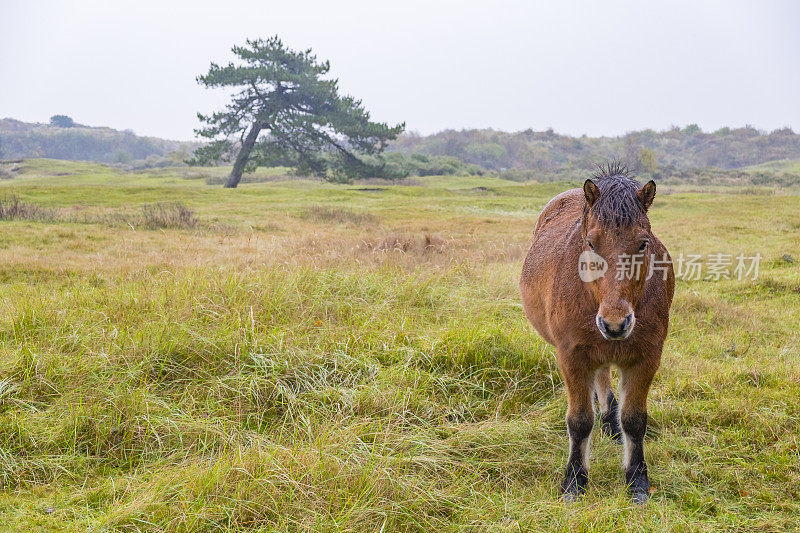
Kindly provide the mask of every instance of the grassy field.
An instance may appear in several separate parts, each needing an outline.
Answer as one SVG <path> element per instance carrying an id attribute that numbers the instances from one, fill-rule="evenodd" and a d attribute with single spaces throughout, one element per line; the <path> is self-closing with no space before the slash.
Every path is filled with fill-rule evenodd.
<path id="1" fill-rule="evenodd" d="M 786 190 L 729 188 L 711 194 L 664 187 L 650 212 L 654 228 L 673 254 L 762 254 L 758 280 L 678 281 L 662 366 L 651 393 L 646 451 L 655 492 L 645 508 L 634 507 L 626 497 L 620 449 L 595 428 L 588 493 L 578 504 L 564 504 L 557 494 L 567 453 L 564 392 L 551 349 L 527 325 L 517 293 L 517 280 L 538 212 L 553 195 L 575 184 L 518 184 L 494 178 L 418 178 L 414 186 L 337 185 L 283 177 L 283 170 L 261 171 L 254 182 L 229 191 L 212 184 L 217 175 L 208 170 L 170 169 L 132 175 L 89 164 L 37 160 L 22 163 L 11 179 L 0 180 L 0 198 L 17 197 L 30 211 L 0 222 L 0 528 L 10 530 L 92 530 L 553 531 L 778 531 L 800 529 L 800 269 L 800 196 Z M 195 216 L 152 220 L 143 204 L 181 201 Z"/>
<path id="2" fill-rule="evenodd" d="M 779 172 L 793 172 L 795 173 L 800 172 L 800 160 L 789 160 L 785 159 L 761 164 L 748 167 L 748 170 L 753 171 L 757 171 L 761 170 Z"/>

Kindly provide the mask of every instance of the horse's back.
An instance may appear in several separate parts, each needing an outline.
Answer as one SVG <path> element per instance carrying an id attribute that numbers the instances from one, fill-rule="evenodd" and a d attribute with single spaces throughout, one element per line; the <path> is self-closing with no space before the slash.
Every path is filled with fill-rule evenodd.
<path id="1" fill-rule="evenodd" d="M 571 189 L 556 196 L 543 208 L 535 224 L 532 242 L 524 263 L 521 282 L 531 281 L 551 267 L 559 255 L 566 251 L 566 245 L 581 217 L 583 206 L 583 192 L 579 189 Z"/>
<path id="2" fill-rule="evenodd" d="M 571 189 L 556 196 L 544 207 L 536 222 L 532 242 L 524 263 L 520 284 L 520 290 L 526 315 L 539 333 L 552 345 L 553 341 L 547 319 L 553 307 L 553 302 L 548 289 L 555 285 L 557 276 L 564 265 L 572 264 L 567 257 L 572 251 L 571 241 L 574 237 L 574 233 L 579 227 L 584 205 L 584 195 L 581 189 Z M 577 274 L 577 261 L 574 266 Z"/>
<path id="3" fill-rule="evenodd" d="M 534 234 L 534 238 L 542 231 L 546 231 L 552 229 L 557 229 L 567 222 L 571 225 L 575 221 L 575 217 L 580 217 L 584 203 L 584 195 L 581 189 L 574 188 L 563 192 L 552 198 L 542 210 L 535 225 Z"/>

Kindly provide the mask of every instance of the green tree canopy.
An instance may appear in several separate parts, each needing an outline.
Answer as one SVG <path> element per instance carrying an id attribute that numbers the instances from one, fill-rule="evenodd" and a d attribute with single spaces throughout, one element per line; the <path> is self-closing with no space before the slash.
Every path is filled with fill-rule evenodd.
<path id="1" fill-rule="evenodd" d="M 696 124 L 689 124 L 683 129 L 683 133 L 690 135 L 701 132 L 701 128 Z"/>
<path id="2" fill-rule="evenodd" d="M 239 148 L 226 187 L 236 187 L 245 171 L 260 165 L 282 164 L 295 167 L 299 173 L 319 176 L 331 181 L 345 182 L 364 177 L 397 178 L 380 155 L 387 143 L 404 130 L 404 123 L 393 126 L 370 121 L 370 115 L 359 100 L 339 94 L 338 80 L 327 78 L 330 68 L 329 61 L 319 62 L 310 49 L 299 52 L 288 49 L 277 36 L 265 40 L 247 40 L 245 46 L 234 46 L 232 50 L 238 61 L 222 66 L 212 63 L 208 73 L 197 78 L 198 82 L 208 88 L 232 87 L 236 90 L 224 110 L 209 115 L 197 114 L 204 126 L 195 133 L 213 141 L 195 152 L 192 164 L 216 163 Z"/>
<path id="3" fill-rule="evenodd" d="M 58 127 L 68 128 L 76 126 L 74 120 L 68 116 L 64 115 L 54 115 L 50 117 L 50 125 Z"/>

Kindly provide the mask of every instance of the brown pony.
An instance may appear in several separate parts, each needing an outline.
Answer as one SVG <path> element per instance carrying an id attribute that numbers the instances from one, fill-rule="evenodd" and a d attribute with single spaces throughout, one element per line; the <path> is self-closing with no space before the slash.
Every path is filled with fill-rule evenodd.
<path id="1" fill-rule="evenodd" d="M 566 386 L 568 405 L 566 418 L 570 444 L 568 462 L 562 488 L 565 499 L 572 502 L 585 492 L 588 476 L 589 439 L 595 418 L 594 399 L 600 404 L 602 430 L 624 444 L 624 468 L 629 491 L 637 504 L 647 502 L 650 487 L 643 450 L 643 442 L 647 421 L 646 398 L 655 373 L 659 366 L 674 288 L 674 274 L 667 249 L 652 232 L 647 213 L 657 190 L 653 180 L 641 188 L 624 165 L 614 163 L 602 168 L 579 189 L 572 189 L 553 198 L 539 215 L 520 281 L 521 296 L 527 317 L 541 336 L 556 348 L 558 364 Z M 610 370 L 613 363 L 621 374 L 618 405 L 612 388 Z"/>

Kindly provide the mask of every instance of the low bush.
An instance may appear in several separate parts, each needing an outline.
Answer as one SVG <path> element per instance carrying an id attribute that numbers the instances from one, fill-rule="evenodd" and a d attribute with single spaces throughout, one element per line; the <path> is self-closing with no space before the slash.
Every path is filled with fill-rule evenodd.
<path id="1" fill-rule="evenodd" d="M 0 220 L 14 220 L 53 221 L 58 219 L 58 213 L 53 209 L 43 207 L 21 201 L 16 195 L 10 195 L 0 199 Z"/>

